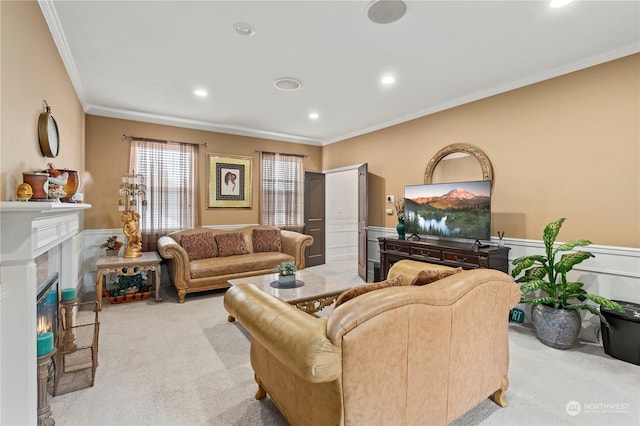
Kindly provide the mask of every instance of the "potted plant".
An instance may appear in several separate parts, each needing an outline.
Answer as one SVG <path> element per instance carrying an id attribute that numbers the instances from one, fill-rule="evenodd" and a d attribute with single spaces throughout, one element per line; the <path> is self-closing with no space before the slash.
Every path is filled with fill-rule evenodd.
<path id="1" fill-rule="evenodd" d="M 115 303 L 126 302 L 136 300 L 142 300 L 148 298 L 151 292 L 147 281 L 146 273 L 143 272 L 135 275 L 119 275 L 117 280 L 113 284 L 113 289 L 107 294 L 111 303 Z"/>
<path id="2" fill-rule="evenodd" d="M 108 237 L 106 241 L 100 245 L 100 248 L 106 249 L 107 256 L 117 256 L 121 247 L 124 245 L 120 240 L 119 242 L 117 234 L 112 236 Z"/>
<path id="3" fill-rule="evenodd" d="M 604 297 L 587 293 L 583 288 L 583 283 L 568 281 L 567 274 L 576 265 L 591 257 L 595 257 L 592 253 L 584 251 L 572 251 L 575 247 L 591 245 L 591 240 L 582 240 L 561 244 L 554 248 L 556 239 L 565 218 L 560 219 L 547 225 L 542 236 L 545 247 L 545 255 L 536 255 L 520 257 L 513 261 L 514 268 L 512 274 L 518 283 L 522 283 L 521 288 L 523 295 L 521 302 L 532 305 L 532 318 L 538 339 L 543 343 L 554 348 L 568 349 L 576 339 L 581 328 L 580 310 L 586 310 L 599 317 L 604 325 L 610 326 L 596 305 L 626 313 L 619 304 Z M 560 252 L 564 252 L 558 260 Z"/>
<path id="4" fill-rule="evenodd" d="M 294 261 L 285 261 L 274 267 L 274 270 L 279 273 L 278 280 L 279 284 L 283 286 L 294 286 L 296 281 L 296 273 L 298 269 Z"/>

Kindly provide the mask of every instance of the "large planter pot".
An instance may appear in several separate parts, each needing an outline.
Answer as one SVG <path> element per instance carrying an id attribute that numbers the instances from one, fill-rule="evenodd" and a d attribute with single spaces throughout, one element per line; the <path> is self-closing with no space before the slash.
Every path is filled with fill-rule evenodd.
<path id="1" fill-rule="evenodd" d="M 581 318 L 579 312 L 575 310 L 557 309 L 544 305 L 535 305 L 532 310 L 532 319 L 536 332 L 537 338 L 544 344 L 551 347 L 559 349 L 567 349 L 571 347 L 576 340 L 581 328 Z"/>

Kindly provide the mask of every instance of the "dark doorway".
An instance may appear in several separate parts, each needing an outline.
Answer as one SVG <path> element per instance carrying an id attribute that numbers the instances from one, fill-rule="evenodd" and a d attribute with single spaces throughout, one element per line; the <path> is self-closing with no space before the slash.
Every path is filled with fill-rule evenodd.
<path id="1" fill-rule="evenodd" d="M 366 162 L 358 168 L 358 274 L 366 283 L 368 269 L 367 265 L 368 261 L 368 242 L 367 237 L 368 215 L 368 166 Z"/>
<path id="2" fill-rule="evenodd" d="M 305 257 L 305 267 L 321 265 L 325 263 L 325 176 L 323 173 L 311 172 L 305 172 L 304 195 L 304 211 L 305 233 L 311 235 L 314 239 L 314 243 L 310 246 L 306 248 Z"/>

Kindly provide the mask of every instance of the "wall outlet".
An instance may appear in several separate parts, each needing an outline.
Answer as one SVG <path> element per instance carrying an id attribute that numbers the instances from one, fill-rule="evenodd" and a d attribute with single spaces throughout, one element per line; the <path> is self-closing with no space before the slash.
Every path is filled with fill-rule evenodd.
<path id="1" fill-rule="evenodd" d="M 387 202 L 392 203 L 395 201 L 394 196 L 392 195 L 387 195 Z"/>

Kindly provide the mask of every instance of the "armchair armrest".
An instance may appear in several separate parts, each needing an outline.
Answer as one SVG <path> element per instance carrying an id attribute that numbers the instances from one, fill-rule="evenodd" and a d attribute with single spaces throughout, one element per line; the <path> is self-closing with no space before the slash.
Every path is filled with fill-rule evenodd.
<path id="1" fill-rule="evenodd" d="M 341 377 L 341 351 L 326 338 L 326 319 L 314 317 L 277 298 L 266 293 L 251 284 L 240 284 L 231 287 L 224 296 L 224 307 L 230 315 L 236 318 L 254 339 L 258 340 L 271 354 L 300 378 L 312 383 L 329 382 Z"/>
<path id="2" fill-rule="evenodd" d="M 304 269 L 305 265 L 305 247 L 312 245 L 314 240 L 312 236 L 291 231 L 281 230 L 281 236 L 282 252 L 295 257 L 296 266 L 300 269 Z"/>

